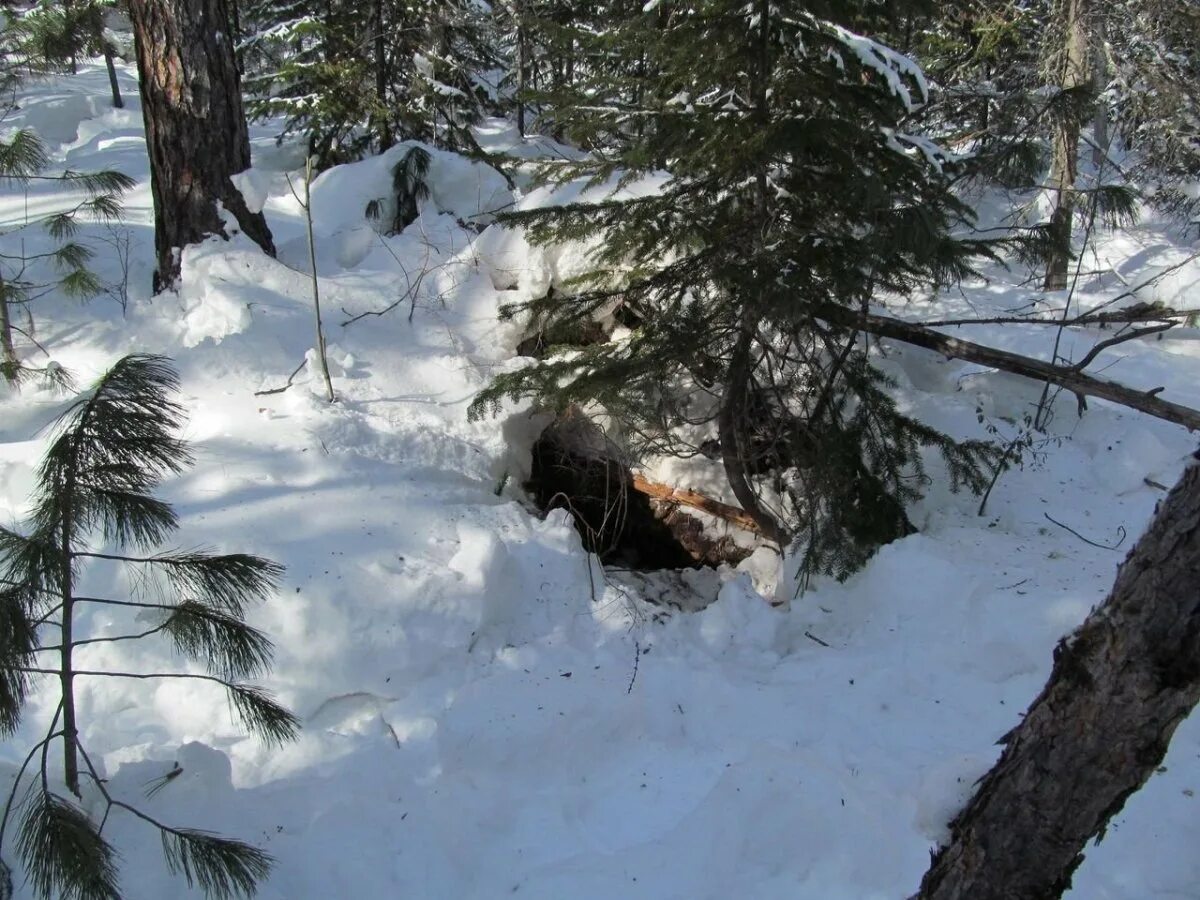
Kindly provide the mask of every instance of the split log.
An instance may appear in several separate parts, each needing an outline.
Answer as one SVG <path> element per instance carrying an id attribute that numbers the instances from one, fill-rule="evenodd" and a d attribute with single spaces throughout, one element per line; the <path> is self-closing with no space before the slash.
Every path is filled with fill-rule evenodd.
<path id="1" fill-rule="evenodd" d="M 633 478 L 633 489 L 658 501 L 690 507 L 726 521 L 740 528 L 761 535 L 761 529 L 752 517 L 740 508 L 713 499 L 703 494 L 650 481 L 635 472 Z"/>
<path id="2" fill-rule="evenodd" d="M 1193 464 L 1160 506 L 1151 525 L 1120 568 L 1108 599 L 1090 615 L 1076 633 L 1058 644 L 1049 681 L 1017 727 L 1002 739 L 1006 749 L 964 811 L 951 824 L 951 842 L 936 854 L 915 900 L 1054 900 L 1068 888 L 1087 841 L 1102 835 L 1108 822 L 1159 767 L 1175 729 L 1200 700 L 1200 605 L 1196 589 L 1200 579 L 1200 464 Z"/>
<path id="3" fill-rule="evenodd" d="M 1157 396 L 1163 389 L 1139 391 L 1108 380 L 1086 374 L 1076 366 L 1058 365 L 949 336 L 921 325 L 886 316 L 860 313 L 840 307 L 823 307 L 819 315 L 829 322 L 932 350 L 945 356 L 976 363 L 1060 386 L 1076 396 L 1082 409 L 1086 408 L 1086 397 L 1097 397 L 1182 426 L 1190 430 L 1200 429 L 1200 410 L 1163 400 Z"/>

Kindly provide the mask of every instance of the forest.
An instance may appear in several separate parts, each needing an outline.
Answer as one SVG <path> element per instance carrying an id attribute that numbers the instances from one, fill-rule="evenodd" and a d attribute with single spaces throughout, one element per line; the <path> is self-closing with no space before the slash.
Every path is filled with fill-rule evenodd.
<path id="1" fill-rule="evenodd" d="M 811 898 L 815 900 L 1154 900 L 1199 896 L 1200 586 L 1200 3 L 1195 0 L 367 0 L 0 0 L 0 900 L 212 898 Z"/>

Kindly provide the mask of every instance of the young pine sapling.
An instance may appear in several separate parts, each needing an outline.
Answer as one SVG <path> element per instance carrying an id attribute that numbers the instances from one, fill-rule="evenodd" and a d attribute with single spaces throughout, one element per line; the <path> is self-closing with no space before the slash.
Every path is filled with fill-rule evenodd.
<path id="1" fill-rule="evenodd" d="M 122 359 L 59 417 L 55 436 L 40 466 L 32 512 L 24 533 L 0 527 L 0 735 L 15 733 L 33 679 L 50 675 L 58 683 L 58 703 L 44 737 L 31 748 L 15 778 L 0 816 L 0 854 L 10 833 L 14 835 L 17 854 L 36 895 L 98 900 L 119 898 L 115 850 L 104 837 L 104 825 L 116 811 L 125 811 L 160 831 L 167 867 L 216 899 L 250 895 L 269 870 L 271 858 L 257 847 L 210 833 L 163 824 L 115 794 L 85 749 L 77 714 L 76 680 L 85 678 L 196 679 L 223 687 L 246 730 L 275 745 L 294 738 L 298 721 L 264 691 L 243 681 L 269 669 L 273 648 L 269 638 L 244 622 L 248 604 L 265 598 L 275 589 L 283 569 L 269 560 L 249 555 L 159 549 L 179 526 L 173 508 L 152 494 L 165 476 L 181 472 L 193 460 L 187 445 L 176 436 L 184 410 L 170 398 L 179 382 L 167 359 L 133 354 Z M 207 674 L 119 671 L 87 667 L 76 655 L 88 645 L 137 640 L 155 635 L 167 637 L 182 654 L 206 665 Z M 89 595 L 80 580 L 87 565 L 106 560 L 128 568 L 140 584 L 159 584 L 160 595 L 142 593 L 122 599 Z M 79 612 L 95 604 L 155 617 L 151 626 L 116 635 L 80 634 L 87 621 Z M 99 821 L 82 806 L 84 788 L 101 800 Z M 63 791 L 51 759 L 61 758 Z"/>

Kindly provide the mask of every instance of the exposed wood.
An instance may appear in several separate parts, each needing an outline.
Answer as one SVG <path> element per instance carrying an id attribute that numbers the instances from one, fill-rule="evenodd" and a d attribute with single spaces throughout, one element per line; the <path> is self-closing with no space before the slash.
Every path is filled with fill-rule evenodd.
<path id="1" fill-rule="evenodd" d="M 1086 397 L 1097 397 L 1194 430 L 1200 429 L 1200 411 L 1192 408 L 1160 399 L 1157 395 L 1163 388 L 1141 391 L 1086 374 L 1074 367 L 1057 365 L 946 335 L 920 325 L 885 316 L 860 313 L 840 307 L 826 307 L 821 310 L 820 316 L 830 322 L 933 350 L 946 356 L 976 363 L 1057 385 L 1076 395 L 1082 408 Z"/>
<path id="2" fill-rule="evenodd" d="M 1003 739 L 1005 750 L 964 811 L 951 823 L 951 843 L 936 854 L 920 888 L 919 900 L 1048 900 L 1059 897 L 1069 887 L 1087 841 L 1102 836 L 1108 822 L 1161 764 L 1174 730 L 1200 700 L 1200 469 L 1194 463 L 1161 504 L 1149 528 L 1122 565 L 1107 601 L 1091 614 L 1077 632 L 1057 645 L 1051 677 L 1018 726 Z"/>
<path id="3" fill-rule="evenodd" d="M 156 291 L 171 287 L 179 276 L 181 249 L 216 233 L 227 237 L 219 206 L 233 216 L 241 230 L 273 256 L 275 247 L 262 213 L 251 213 L 229 177 L 250 167 L 250 149 L 233 43 L 224 32 L 230 17 L 225 0 L 130 0 L 129 9 L 136 41 L 139 78 L 151 171 L 151 184 L 155 211 Z"/>
<path id="4" fill-rule="evenodd" d="M 650 481 L 640 474 L 633 473 L 633 488 L 657 501 L 690 507 L 726 521 L 742 529 L 761 535 L 762 530 L 752 517 L 738 507 L 718 501 L 697 492 Z"/>

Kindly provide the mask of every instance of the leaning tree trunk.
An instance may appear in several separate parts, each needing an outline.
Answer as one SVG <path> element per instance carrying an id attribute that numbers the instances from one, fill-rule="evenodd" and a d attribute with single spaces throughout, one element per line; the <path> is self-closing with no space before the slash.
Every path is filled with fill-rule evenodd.
<path id="1" fill-rule="evenodd" d="M 1053 154 L 1050 184 L 1055 204 L 1049 227 L 1051 244 L 1047 260 L 1044 290 L 1062 290 L 1066 288 L 1071 251 L 1072 226 L 1077 196 L 1078 151 L 1081 129 L 1081 120 L 1077 102 L 1071 97 L 1067 102 L 1060 102 L 1054 118 L 1052 142 Z M 1054 68 L 1062 91 L 1075 91 L 1091 82 L 1091 62 L 1088 55 L 1087 6 L 1090 0 L 1060 0 L 1061 47 L 1056 48 Z"/>
<path id="2" fill-rule="evenodd" d="M 275 253 L 271 236 L 262 213 L 251 213 L 229 178 L 250 166 L 250 150 L 233 43 L 225 33 L 229 17 L 225 0 L 131 0 L 129 5 L 136 41 L 141 94 L 151 168 L 157 266 L 153 282 L 156 291 L 170 287 L 179 276 L 181 248 L 216 233 L 227 237 L 219 206 L 234 216 L 239 228 L 269 253 Z"/>
<path id="3" fill-rule="evenodd" d="M 1151 525 L 1121 567 L 1109 597 L 1073 635 L 1059 643 L 1050 680 L 1018 726 L 1004 738 L 1006 749 L 965 810 L 951 823 L 951 843 L 937 853 L 920 889 L 919 900 L 1046 900 L 1059 897 L 1069 887 L 1087 840 L 1102 834 L 1107 823 L 1161 763 L 1174 730 L 1200 698 L 1200 466 L 1194 463 L 1160 506 Z"/>

